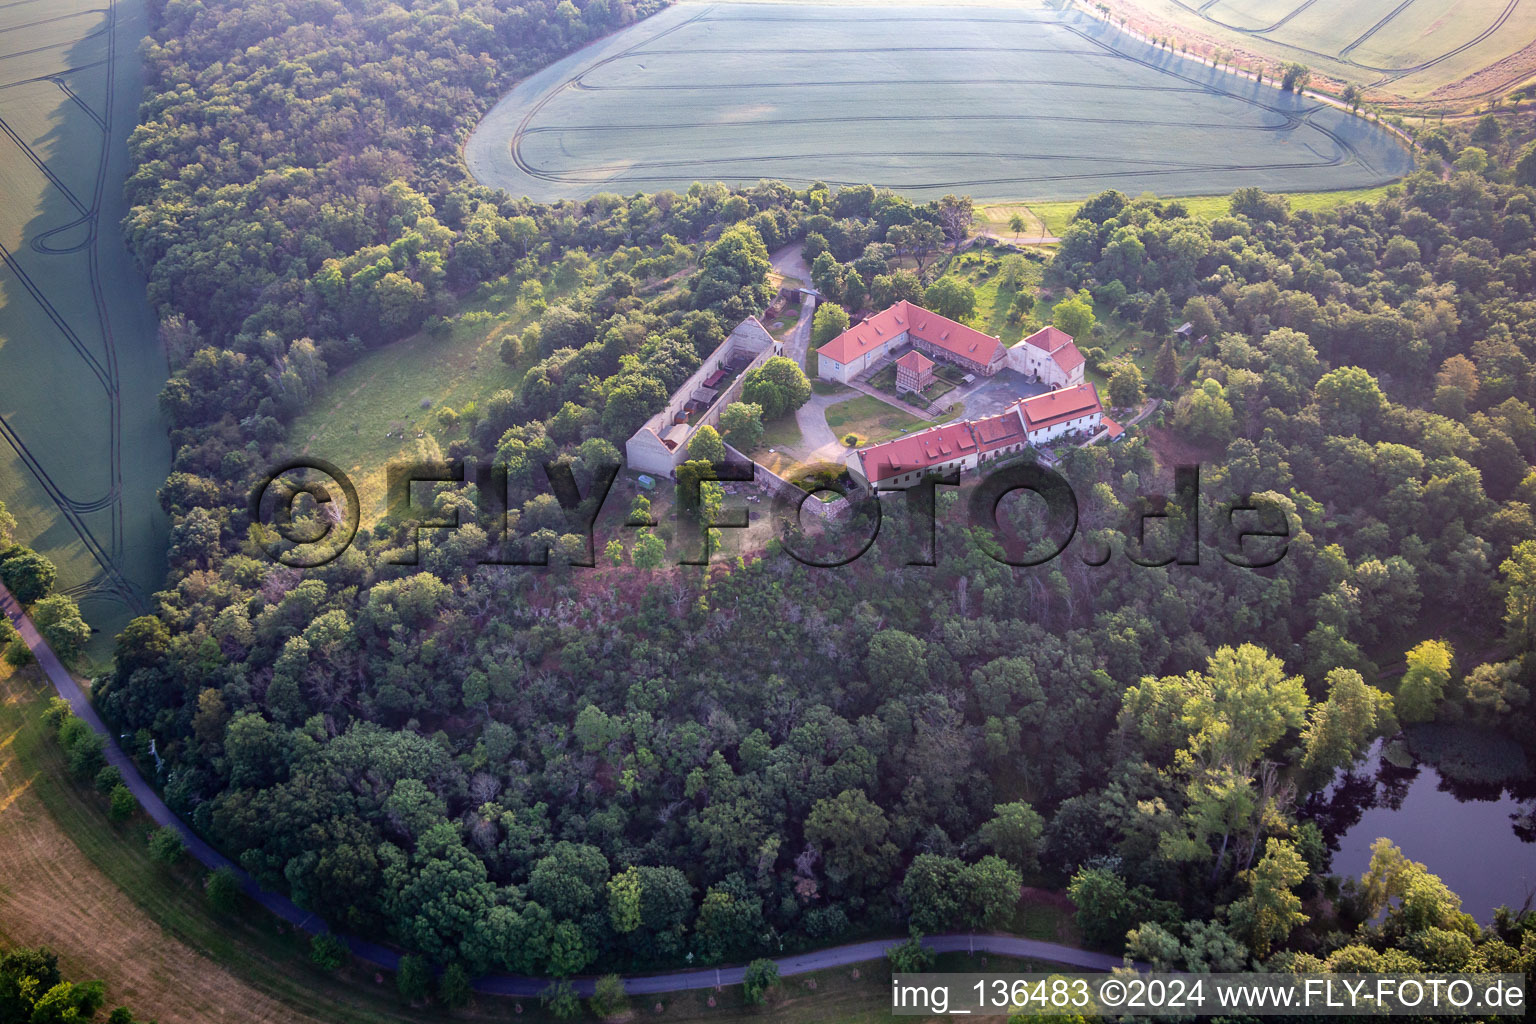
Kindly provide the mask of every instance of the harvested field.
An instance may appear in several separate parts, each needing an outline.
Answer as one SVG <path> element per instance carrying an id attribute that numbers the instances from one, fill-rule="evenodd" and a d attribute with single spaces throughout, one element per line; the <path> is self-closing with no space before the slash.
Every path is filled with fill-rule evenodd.
<path id="1" fill-rule="evenodd" d="M 950 8 L 749 4 L 704 7 L 684 3 L 579 52 L 521 83 L 482 122 L 466 146 L 466 160 L 480 181 L 540 200 L 586 197 L 604 191 L 683 189 L 695 180 L 875 183 L 921 199 L 961 191 L 980 199 L 1084 197 L 1106 188 L 1188 195 L 1224 194 L 1247 184 L 1282 192 L 1362 187 L 1395 179 L 1412 168 L 1408 154 L 1389 134 L 1359 118 L 1160 50 L 1081 12 L 991 7 Z"/>
<path id="2" fill-rule="evenodd" d="M 1110 9 L 1115 18 L 1128 15 L 1142 31 L 1196 33 L 1220 43 L 1230 42 L 1272 61 L 1299 60 L 1331 79 L 1367 85 L 1373 95 L 1413 101 L 1464 101 L 1508 90 L 1536 71 L 1528 59 L 1514 59 L 1536 43 L 1536 5 L 1527 0 L 1360 0 L 1350 4 L 1310 0 L 1115 0 Z"/>

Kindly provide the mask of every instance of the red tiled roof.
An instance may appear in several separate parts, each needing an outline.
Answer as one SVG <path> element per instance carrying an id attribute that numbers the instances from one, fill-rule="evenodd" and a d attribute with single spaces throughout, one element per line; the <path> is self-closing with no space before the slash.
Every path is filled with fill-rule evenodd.
<path id="1" fill-rule="evenodd" d="M 1124 434 L 1125 428 L 1109 417 L 1107 416 L 1101 416 L 1101 426 L 1106 429 L 1109 437 L 1113 440 L 1118 438 Z"/>
<path id="2" fill-rule="evenodd" d="M 913 350 L 896 360 L 896 365 L 909 370 L 915 373 L 920 374 L 934 367 L 934 362 L 915 350 Z"/>
<path id="3" fill-rule="evenodd" d="M 1077 368 L 1085 364 L 1085 359 L 1074 344 L 1070 343 L 1056 350 L 1050 354 L 1051 358 L 1062 371 L 1069 374 Z"/>
<path id="4" fill-rule="evenodd" d="M 985 365 L 990 363 L 1003 352 L 1002 343 L 989 335 L 927 310 L 905 300 L 901 300 L 885 310 L 850 328 L 823 346 L 819 352 L 839 364 L 846 365 L 861 355 L 881 349 L 905 331 L 915 338 L 955 355 Z"/>
<path id="5" fill-rule="evenodd" d="M 867 478 L 874 483 L 907 473 L 956 460 L 975 453 L 977 449 L 970 422 L 961 422 L 936 427 L 866 449 L 860 455 Z"/>
<path id="6" fill-rule="evenodd" d="M 1097 412 L 1102 414 L 1102 407 L 1095 387 L 1090 381 L 1073 387 L 1061 389 L 1020 401 L 1017 406 L 1023 416 L 1026 427 L 1031 432 Z"/>
<path id="7" fill-rule="evenodd" d="M 1015 409 L 1011 407 L 1001 413 L 971 422 L 972 433 L 977 440 L 979 453 L 986 453 L 1011 445 L 1025 443 L 1026 437 L 1022 423 Z"/>
<path id="8" fill-rule="evenodd" d="M 1047 326 L 1024 339 L 1024 343 L 1045 351 L 1062 371 L 1069 374 L 1086 362 L 1077 347 L 1072 337 L 1054 326 Z"/>
<path id="9" fill-rule="evenodd" d="M 1074 338 L 1054 326 L 1047 326 L 1024 339 L 1026 343 L 1049 352 L 1053 352 L 1065 345 L 1074 345 Z"/>

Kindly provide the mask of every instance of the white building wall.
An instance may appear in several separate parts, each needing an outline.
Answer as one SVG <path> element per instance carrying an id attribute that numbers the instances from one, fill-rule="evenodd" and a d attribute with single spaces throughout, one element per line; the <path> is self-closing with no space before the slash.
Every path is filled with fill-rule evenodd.
<path id="1" fill-rule="evenodd" d="M 1029 442 L 1034 445 L 1043 444 L 1076 430 L 1099 430 L 1102 414 L 1096 412 L 1042 429 L 1030 431 L 1028 435 Z"/>
<path id="2" fill-rule="evenodd" d="M 908 332 L 904 331 L 867 350 L 854 357 L 851 362 L 844 364 L 837 363 L 825 355 L 818 354 L 817 376 L 823 379 L 833 380 L 845 384 L 882 360 L 892 348 L 908 341 Z"/>
<path id="3" fill-rule="evenodd" d="M 1081 364 L 1069 373 L 1063 371 L 1050 354 L 1039 348 L 1026 342 L 1021 342 L 1007 350 L 1007 366 L 1026 375 L 1038 377 L 1042 383 L 1062 388 L 1069 387 L 1082 383 L 1084 376 L 1084 366 Z"/>

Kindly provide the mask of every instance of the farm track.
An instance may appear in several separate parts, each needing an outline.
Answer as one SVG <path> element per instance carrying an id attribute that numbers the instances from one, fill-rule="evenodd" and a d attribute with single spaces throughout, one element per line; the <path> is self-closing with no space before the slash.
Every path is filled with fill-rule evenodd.
<path id="1" fill-rule="evenodd" d="M 910 86 L 977 85 L 1037 85 L 1139 92 L 1204 93 L 1203 89 L 1191 87 L 1149 86 L 1107 82 L 1067 81 L 1056 79 L 995 78 L 989 79 L 851 79 L 786 82 L 782 81 L 715 83 L 708 85 L 685 83 L 672 84 L 612 86 L 593 85 L 582 81 L 572 82 L 571 89 L 578 91 L 608 92 L 659 91 L 697 91 L 710 92 L 728 89 L 759 91 L 764 89 L 817 87 L 828 88 L 868 85 L 898 84 Z"/>
<path id="2" fill-rule="evenodd" d="M 1522 0 L 1510 0 L 1489 26 L 1471 39 L 1429 59 L 1416 64 L 1399 67 L 1381 67 L 1353 60 L 1348 54 L 1417 1 L 1407 0 L 1338 53 L 1329 53 L 1265 35 L 1284 25 L 1318 0 L 1309 0 L 1273 24 L 1259 28 L 1247 28 L 1226 22 L 1206 13 L 1213 3 L 1196 7 L 1182 0 L 1170 0 L 1177 6 L 1201 19 L 1219 27 L 1244 34 L 1316 59 L 1336 62 L 1382 76 L 1368 85 L 1380 87 L 1429 69 L 1484 42 L 1492 36 L 1508 21 Z M 1501 93 L 1514 81 L 1509 81 L 1502 85 L 1473 94 L 1466 98 L 1476 99 Z"/>
<path id="3" fill-rule="evenodd" d="M 1159 175 L 1287 171 L 1332 167 L 1352 160 L 1372 174 L 1380 173 L 1349 139 L 1313 119 L 1323 105 L 1290 110 L 1177 70 L 1166 61 L 1149 60 L 1112 45 L 1063 19 L 1029 19 L 1029 23 L 1055 26 L 1075 35 L 1086 47 L 951 46 L 789 47 L 774 52 L 804 55 L 937 53 L 1043 52 L 1129 63 L 1174 80 L 1173 84 L 1140 87 L 1135 83 L 1062 81 L 1058 79 L 871 79 L 720 84 L 729 89 L 844 87 L 855 85 L 1041 85 L 1206 95 L 1235 102 L 1279 119 L 1277 123 L 1237 124 L 1196 119 L 1145 119 L 1034 114 L 1007 114 L 814 116 L 734 120 L 727 118 L 643 124 L 546 124 L 537 122 L 549 103 L 566 91 L 617 92 L 640 90 L 674 94 L 717 90 L 716 84 L 688 82 L 628 85 L 597 85 L 586 80 L 604 67 L 632 58 L 739 53 L 728 47 L 676 47 L 656 44 L 702 21 L 799 21 L 794 18 L 716 18 L 716 8 L 711 7 L 623 50 L 605 56 L 543 90 L 512 131 L 508 145 L 513 166 L 528 177 L 558 185 L 667 185 L 677 176 L 661 173 L 670 168 L 695 167 L 703 173 L 750 164 L 789 164 L 823 153 L 778 149 L 771 152 L 682 159 L 646 159 L 559 168 L 543 167 L 523 151 L 525 144 L 541 135 L 635 131 L 759 130 L 765 127 L 898 123 L 929 119 L 939 122 L 1043 123 L 1066 122 L 1174 130 L 1285 132 L 1307 127 L 1333 145 L 1332 156 L 1307 145 L 1320 159 L 1312 161 L 1202 163 L 1116 158 L 1127 169 L 1012 176 L 960 176 L 947 180 L 881 180 L 888 187 L 914 189 L 997 187 Z M 1039 152 L 925 151 L 925 157 L 1062 160 L 1079 158 L 1077 153 L 1057 156 Z M 814 180 L 808 176 L 780 172 L 782 180 L 799 183 Z M 842 19 L 849 22 L 917 20 L 887 17 Z M 818 174 L 815 178 L 836 186 L 851 183 Z M 1018 19 L 977 19 L 1018 25 Z"/>
<path id="4" fill-rule="evenodd" d="M 123 520 L 122 409 L 117 347 L 110 312 L 101 281 L 98 229 L 108 177 L 117 66 L 117 0 L 108 0 L 107 7 L 0 30 L 0 38 L 43 24 L 85 14 L 106 14 L 104 26 L 71 41 L 0 55 L 0 59 L 73 46 L 105 33 L 106 58 L 45 75 L 0 85 L 0 89 L 45 80 L 56 84 L 65 98 L 86 112 L 101 134 L 93 193 L 88 204 L 73 193 L 25 138 L 0 116 L 0 132 L 11 139 L 46 177 L 52 187 L 82 215 L 78 219 L 37 234 L 28 241 L 35 252 L 45 256 L 86 252 L 92 311 L 102 340 L 101 358 L 86 345 L 57 306 L 11 251 L 0 244 L 0 259 L 85 364 L 104 390 L 108 416 L 107 490 L 97 498 L 72 498 L 12 426 L 0 416 L 0 434 L 35 478 L 100 568 L 96 577 L 65 590 L 75 596 L 107 595 L 119 599 L 140 615 L 148 607 L 143 590 L 122 572 L 125 544 Z M 102 66 L 106 66 L 103 109 L 96 112 L 64 79 L 70 73 Z M 86 237 L 78 244 L 63 248 L 48 247 L 47 238 L 86 226 Z M 110 535 L 104 541 L 84 518 L 86 514 L 107 512 Z"/>
<path id="5" fill-rule="evenodd" d="M 1414 4 L 1417 0 L 1403 0 L 1403 2 L 1379 20 L 1362 34 L 1339 50 L 1339 56 L 1344 59 L 1355 49 L 1378 32 L 1394 19 Z"/>

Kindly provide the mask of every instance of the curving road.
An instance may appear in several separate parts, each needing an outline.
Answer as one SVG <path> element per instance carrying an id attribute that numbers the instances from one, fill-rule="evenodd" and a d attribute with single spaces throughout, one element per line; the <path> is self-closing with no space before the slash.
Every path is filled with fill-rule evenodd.
<path id="1" fill-rule="evenodd" d="M 328 930 L 321 919 L 280 894 L 262 889 L 248 874 L 206 842 L 172 812 L 111 735 L 83 689 L 56 656 L 9 591 L 0 582 L 0 607 L 17 629 L 59 695 L 69 702 L 75 714 L 108 740 L 105 751 L 108 762 L 119 769 L 126 785 L 155 823 L 177 829 L 193 857 L 210 869 L 229 868 L 237 874 L 247 895 L 276 916 L 313 934 Z M 1045 941 L 995 934 L 950 934 L 923 938 L 924 945 L 937 952 L 984 952 L 1038 960 L 1087 970 L 1108 971 L 1124 964 L 1118 957 Z M 745 966 L 733 966 L 624 977 L 626 992 L 637 995 L 701 989 L 742 983 Z M 890 947 L 904 940 L 895 938 L 854 943 L 775 959 L 781 975 L 788 976 L 880 959 Z M 478 979 L 473 988 L 487 994 L 532 997 L 546 990 L 548 979 L 508 975 L 494 975 Z M 391 971 L 399 965 L 399 952 L 352 936 L 343 936 L 355 957 Z M 591 996 L 594 978 L 573 980 L 578 995 Z"/>

